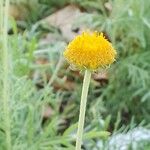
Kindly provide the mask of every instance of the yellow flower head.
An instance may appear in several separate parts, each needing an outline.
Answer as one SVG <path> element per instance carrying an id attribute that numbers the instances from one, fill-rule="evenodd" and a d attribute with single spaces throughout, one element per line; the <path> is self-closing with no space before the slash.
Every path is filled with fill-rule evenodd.
<path id="1" fill-rule="evenodd" d="M 66 58 L 69 62 L 69 63 L 77 67 L 78 68 L 83 69 L 83 68 L 91 70 L 96 70 L 100 68 L 105 67 L 115 61 L 116 53 L 115 49 L 113 48 L 111 43 L 106 39 L 105 38 L 102 33 L 92 32 L 94 33 L 87 32 L 83 32 L 82 34 L 77 36 L 73 41 L 71 41 L 64 52 L 65 59 Z"/>

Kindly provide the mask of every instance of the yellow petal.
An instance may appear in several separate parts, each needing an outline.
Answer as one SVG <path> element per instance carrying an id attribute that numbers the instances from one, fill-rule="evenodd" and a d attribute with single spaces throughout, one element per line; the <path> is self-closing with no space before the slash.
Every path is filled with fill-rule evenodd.
<path id="1" fill-rule="evenodd" d="M 71 41 L 64 52 L 65 59 L 66 58 L 69 62 L 69 63 L 74 65 L 78 68 L 84 68 L 92 70 L 96 70 L 102 67 L 104 67 L 111 64 L 115 61 L 116 54 L 116 50 L 113 48 L 111 43 L 106 39 L 104 37 L 102 33 L 100 34 L 96 32 L 91 33 L 89 32 L 83 32 L 82 34 L 77 36 L 74 40 Z"/>

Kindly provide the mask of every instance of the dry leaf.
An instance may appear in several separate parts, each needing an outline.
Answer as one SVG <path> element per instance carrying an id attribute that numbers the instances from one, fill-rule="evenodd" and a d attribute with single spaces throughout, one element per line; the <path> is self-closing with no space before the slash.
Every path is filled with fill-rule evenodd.
<path id="1" fill-rule="evenodd" d="M 77 20 L 79 16 L 81 16 L 82 13 L 78 7 L 74 5 L 70 5 L 54 13 L 48 17 L 43 20 L 41 20 L 49 24 L 50 25 L 52 25 L 59 28 L 61 30 L 63 37 L 67 39 L 69 41 L 73 39 L 77 34 L 76 32 L 80 33 L 83 29 L 79 29 L 75 30 L 72 29 L 72 26 L 75 20 Z"/>

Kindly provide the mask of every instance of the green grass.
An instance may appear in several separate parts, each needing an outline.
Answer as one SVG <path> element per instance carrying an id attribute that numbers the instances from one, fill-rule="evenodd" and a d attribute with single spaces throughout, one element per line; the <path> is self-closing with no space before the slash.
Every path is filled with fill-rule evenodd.
<path id="1" fill-rule="evenodd" d="M 78 115 L 81 91 L 81 85 L 83 77 L 82 72 L 78 73 L 70 70 L 63 58 L 62 53 L 67 43 L 63 38 L 60 32 L 56 29 L 52 27 L 46 29 L 37 23 L 39 19 L 50 14 L 56 10 L 63 7 L 67 4 L 72 3 L 77 5 L 84 10 L 84 14 L 79 19 L 75 21 L 74 26 L 80 27 L 83 24 L 92 30 L 96 30 L 105 32 L 115 47 L 118 53 L 117 61 L 111 67 L 106 70 L 108 75 L 108 83 L 102 84 L 102 81 L 98 82 L 92 79 L 88 99 L 86 118 L 85 124 L 84 147 L 87 150 L 108 149 L 108 137 L 110 132 L 110 137 L 119 133 L 125 133 L 139 126 L 149 129 L 150 125 L 149 113 L 150 113 L 150 51 L 149 52 L 150 44 L 150 2 L 146 0 L 115 0 L 109 1 L 113 8 L 110 12 L 104 5 L 106 1 L 94 0 L 95 1 L 85 0 L 67 0 L 60 3 L 46 0 L 41 2 L 32 1 L 26 5 L 28 1 L 22 1 L 12 1 L 20 7 L 27 7 L 30 11 L 30 16 L 24 19 L 25 30 L 20 29 L 17 22 L 13 19 L 9 18 L 9 26 L 12 30 L 14 34 L 9 34 L 8 39 L 8 47 L 9 55 L 6 62 L 10 65 L 8 77 L 10 81 L 8 86 L 10 98 L 8 99 L 9 103 L 11 128 L 12 150 L 73 150 L 75 145 L 75 136 L 77 127 Z M 4 78 L 4 68 L 1 54 L 0 59 L 0 140 L 0 150 L 6 150 L 6 130 L 5 128 L 2 92 L 4 89 L 2 82 Z M 40 42 L 44 35 L 50 32 L 61 38 L 54 44 L 41 45 Z M 138 143 L 139 145 L 139 150 L 148 150 L 150 146 L 150 141 L 142 141 Z M 49 105 L 52 114 L 47 118 L 43 117 L 45 109 Z M 2 50 L 2 42 L 3 38 L 1 35 L 0 42 L 0 50 Z M 43 65 L 36 62 L 47 60 Z M 128 148 L 134 150 L 133 145 Z M 47 85 L 49 80 L 50 86 Z"/>

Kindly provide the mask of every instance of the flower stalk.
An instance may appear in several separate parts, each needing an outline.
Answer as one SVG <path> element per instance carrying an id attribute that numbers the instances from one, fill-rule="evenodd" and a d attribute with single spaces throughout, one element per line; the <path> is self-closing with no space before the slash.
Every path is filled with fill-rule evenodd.
<path id="1" fill-rule="evenodd" d="M 80 109 L 78 127 L 76 142 L 76 149 L 74 150 L 81 150 L 82 141 L 83 135 L 84 124 L 86 107 L 87 98 L 89 85 L 90 84 L 91 72 L 100 70 L 101 68 L 105 68 L 114 62 L 117 54 L 111 43 L 107 40 L 103 34 L 104 33 L 92 32 L 83 32 L 83 33 L 77 36 L 69 43 L 64 52 L 64 56 L 69 63 L 80 70 L 85 70 L 85 72 L 83 84 L 81 99 Z"/>
<path id="2" fill-rule="evenodd" d="M 8 14 L 9 4 L 9 0 L 5 0 L 5 7 L 3 7 L 3 3 L 4 1 L 2 0 L 1 3 L 1 10 L 3 10 L 3 16 L 1 16 L 2 21 L 1 26 L 1 34 L 3 39 L 2 44 L 2 58 L 3 76 L 2 80 L 3 84 L 2 98 L 3 106 L 3 111 L 4 117 L 3 115 L 4 123 L 4 128 L 6 136 L 6 148 L 7 150 L 11 150 L 11 136 L 10 123 L 10 119 L 9 110 L 10 112 L 9 103 L 10 96 L 9 93 L 10 93 L 9 86 L 10 88 L 9 81 L 9 61 L 8 63 L 9 58 L 8 53 L 9 55 L 8 48 L 8 33 L 7 35 L 8 27 Z"/>
<path id="3" fill-rule="evenodd" d="M 81 150 L 82 140 L 83 136 L 84 124 L 85 116 L 86 108 L 87 98 L 88 92 L 90 81 L 91 75 L 91 71 L 87 70 L 85 70 L 85 72 L 83 84 L 82 90 L 81 101 L 80 108 L 79 117 L 78 128 L 76 140 L 76 150 Z"/>
<path id="4" fill-rule="evenodd" d="M 3 22 L 3 0 L 1 0 L 0 5 L 0 39 L 2 39 L 2 35 L 1 37 L 2 34 Z"/>

